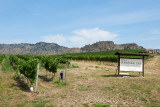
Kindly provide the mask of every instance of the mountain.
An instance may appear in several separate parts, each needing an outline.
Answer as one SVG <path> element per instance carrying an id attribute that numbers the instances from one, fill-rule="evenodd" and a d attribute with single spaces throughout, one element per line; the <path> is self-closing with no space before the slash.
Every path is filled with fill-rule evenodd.
<path id="1" fill-rule="evenodd" d="M 29 44 L 25 43 L 17 44 L 0 44 L 0 54 L 28 54 L 45 55 L 53 55 L 57 54 L 72 53 L 89 52 L 103 51 L 110 50 L 114 50 L 131 49 L 144 49 L 143 47 L 139 46 L 136 44 L 135 43 L 123 44 L 117 45 L 119 44 L 114 44 L 114 42 L 112 41 L 101 41 L 90 45 L 85 45 L 84 47 L 80 48 L 69 48 L 62 46 L 59 45 L 55 43 L 51 43 L 39 42 L 35 44 Z"/>
<path id="2" fill-rule="evenodd" d="M 87 45 L 81 48 L 82 52 L 92 52 L 101 51 L 112 50 L 116 50 L 131 49 L 145 49 L 143 47 L 139 46 L 135 43 L 122 44 L 118 45 L 119 44 L 114 44 L 114 42 L 112 41 L 99 41 L 101 42 L 97 42 L 91 45 Z"/>
<path id="3" fill-rule="evenodd" d="M 37 52 L 41 52 L 54 51 L 58 52 L 59 51 L 66 49 L 66 47 L 60 46 L 58 44 L 52 43 L 39 42 L 35 44 L 20 43 L 22 44 L 0 44 L 0 54 L 28 54 L 34 52 L 32 53 Z"/>

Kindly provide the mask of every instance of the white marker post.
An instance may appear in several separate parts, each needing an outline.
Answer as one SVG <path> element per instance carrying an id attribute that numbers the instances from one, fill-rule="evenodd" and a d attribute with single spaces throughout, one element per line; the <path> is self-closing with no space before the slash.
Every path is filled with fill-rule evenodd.
<path id="1" fill-rule="evenodd" d="M 35 92 L 37 92 L 37 89 L 38 79 L 39 67 L 39 62 L 37 65 L 37 72 L 36 81 Z"/>

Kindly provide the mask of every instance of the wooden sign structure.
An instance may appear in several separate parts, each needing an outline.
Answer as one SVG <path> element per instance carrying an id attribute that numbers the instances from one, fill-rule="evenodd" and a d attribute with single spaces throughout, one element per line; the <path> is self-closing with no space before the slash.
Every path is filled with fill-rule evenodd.
<path id="1" fill-rule="evenodd" d="M 138 73 L 142 72 L 142 76 L 144 77 L 144 56 L 149 56 L 149 54 L 143 53 L 124 53 L 116 52 L 115 55 L 118 55 L 118 77 L 120 73 L 120 71 L 135 72 L 140 72 Z M 122 58 L 120 57 L 121 55 L 126 56 L 142 56 L 142 58 L 140 59 Z"/>

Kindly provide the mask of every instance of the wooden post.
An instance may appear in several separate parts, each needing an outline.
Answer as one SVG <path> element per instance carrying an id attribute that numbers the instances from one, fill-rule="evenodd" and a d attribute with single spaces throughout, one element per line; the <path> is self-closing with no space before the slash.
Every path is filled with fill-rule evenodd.
<path id="1" fill-rule="evenodd" d="M 143 78 L 144 76 L 144 55 L 143 57 L 143 66 L 142 64 L 143 68 L 142 66 Z"/>
<path id="2" fill-rule="evenodd" d="M 71 57 L 71 61 L 70 64 L 71 62 L 70 68 L 72 68 L 72 59 Z"/>
<path id="3" fill-rule="evenodd" d="M 120 55 L 118 55 L 118 77 L 120 73 Z"/>
<path id="4" fill-rule="evenodd" d="M 65 81 L 67 84 L 67 65 L 69 64 L 66 63 L 65 75 Z"/>
<path id="5" fill-rule="evenodd" d="M 37 92 L 38 79 L 39 67 L 39 62 L 37 65 L 37 72 L 36 81 L 35 92 Z"/>
<path id="6" fill-rule="evenodd" d="M 47 69 L 46 71 L 46 78 L 47 76 Z"/>

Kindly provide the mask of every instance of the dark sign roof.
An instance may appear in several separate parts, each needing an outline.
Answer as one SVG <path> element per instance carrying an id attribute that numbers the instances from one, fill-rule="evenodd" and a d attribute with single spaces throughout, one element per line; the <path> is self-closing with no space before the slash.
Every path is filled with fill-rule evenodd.
<path id="1" fill-rule="evenodd" d="M 115 55 L 121 55 L 134 56 L 149 56 L 149 54 L 145 53 L 126 53 L 116 52 Z"/>

